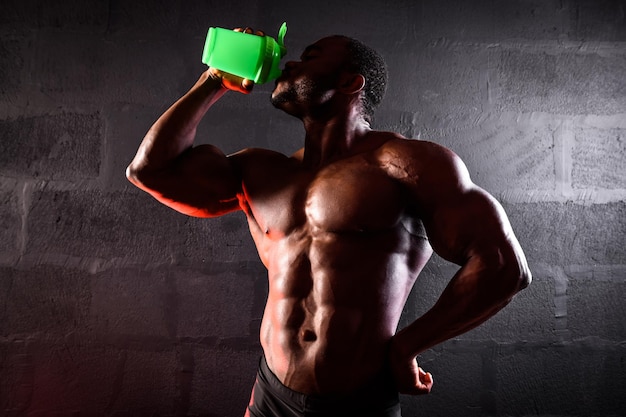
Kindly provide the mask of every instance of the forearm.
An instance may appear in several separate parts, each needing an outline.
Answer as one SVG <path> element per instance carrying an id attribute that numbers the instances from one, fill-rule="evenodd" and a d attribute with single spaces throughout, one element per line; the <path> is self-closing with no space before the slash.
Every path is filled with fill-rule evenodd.
<path id="1" fill-rule="evenodd" d="M 507 305 L 515 294 L 524 287 L 527 280 L 528 271 L 514 263 L 510 264 L 495 266 L 486 265 L 479 257 L 470 260 L 459 270 L 431 309 L 408 326 L 400 331 L 395 337 L 395 343 L 407 357 L 415 357 L 420 353 L 440 343 L 464 333 L 476 327 L 491 317 Z"/>
<path id="2" fill-rule="evenodd" d="M 166 111 L 151 127 L 144 138 L 135 157 L 128 168 L 129 175 L 142 171 L 157 171 L 168 166 L 177 157 L 192 146 L 198 125 L 208 110 L 227 90 L 223 87 L 220 78 L 210 76 L 210 71 L 206 71 L 192 88 Z"/>

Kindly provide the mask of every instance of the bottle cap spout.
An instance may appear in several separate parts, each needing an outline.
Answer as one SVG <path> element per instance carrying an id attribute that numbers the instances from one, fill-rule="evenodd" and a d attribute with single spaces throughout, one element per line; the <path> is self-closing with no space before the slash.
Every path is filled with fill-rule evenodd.
<path id="1" fill-rule="evenodd" d="M 280 47 L 281 55 L 281 59 L 286 53 L 286 48 L 284 44 L 284 39 L 287 31 L 287 27 L 286 22 L 283 22 L 279 30 L 278 36 L 277 38 L 277 42 Z"/>

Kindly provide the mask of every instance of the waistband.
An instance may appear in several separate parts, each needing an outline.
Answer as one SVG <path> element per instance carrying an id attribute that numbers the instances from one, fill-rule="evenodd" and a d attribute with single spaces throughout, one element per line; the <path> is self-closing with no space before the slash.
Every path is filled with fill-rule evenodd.
<path id="1" fill-rule="evenodd" d="M 348 410 L 352 412 L 362 410 L 368 413 L 385 410 L 399 408 L 399 395 L 395 386 L 390 370 L 386 370 L 361 388 L 351 393 L 344 395 L 305 394 L 291 389 L 284 385 L 268 367 L 265 357 L 261 356 L 259 368 L 259 382 L 263 383 L 282 400 L 294 408 L 311 412 L 318 411 L 332 411 Z"/>

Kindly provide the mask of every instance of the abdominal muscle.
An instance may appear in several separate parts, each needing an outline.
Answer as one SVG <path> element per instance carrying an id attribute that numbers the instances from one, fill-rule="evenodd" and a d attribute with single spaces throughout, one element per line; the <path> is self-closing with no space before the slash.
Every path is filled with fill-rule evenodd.
<path id="1" fill-rule="evenodd" d="M 328 233 L 312 238 L 308 234 L 298 237 L 294 235 L 279 242 L 272 242 L 266 261 L 269 280 L 269 293 L 261 328 L 261 340 L 268 366 L 287 387 L 302 393 L 337 394 L 345 393 L 358 389 L 383 370 L 387 361 L 387 346 L 395 331 L 406 299 L 417 275 L 432 252 L 426 240 L 411 235 L 399 226 L 391 230 L 365 235 L 361 233 L 340 235 Z"/>

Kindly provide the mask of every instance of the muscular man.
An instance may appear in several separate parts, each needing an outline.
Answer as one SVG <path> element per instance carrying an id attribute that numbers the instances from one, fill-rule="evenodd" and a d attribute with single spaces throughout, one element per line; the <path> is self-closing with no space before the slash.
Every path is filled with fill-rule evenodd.
<path id="1" fill-rule="evenodd" d="M 434 379 L 417 365 L 416 356 L 432 346 L 474 328 L 506 305 L 531 279 L 526 260 L 501 206 L 485 191 L 473 184 L 464 164 L 452 151 L 431 142 L 408 139 L 394 133 L 371 130 L 370 118 L 386 87 L 386 68 L 378 54 L 354 39 L 335 36 L 324 38 L 307 47 L 298 61 L 287 62 L 271 96 L 272 105 L 302 120 L 306 132 L 303 148 L 290 157 L 270 150 L 250 148 L 228 156 L 212 145 L 193 146 L 197 125 L 208 110 L 229 90 L 247 93 L 253 88 L 251 82 L 211 69 L 150 128 L 126 173 L 130 181 L 163 203 L 189 216 L 213 217 L 240 210 L 245 213 L 258 253 L 268 272 L 269 292 L 260 332 L 263 356 L 246 416 L 400 416 L 398 393 L 415 394 L 429 393 Z M 410 290 L 433 250 L 445 259 L 461 266 L 431 310 L 397 333 L 397 325 Z"/>

